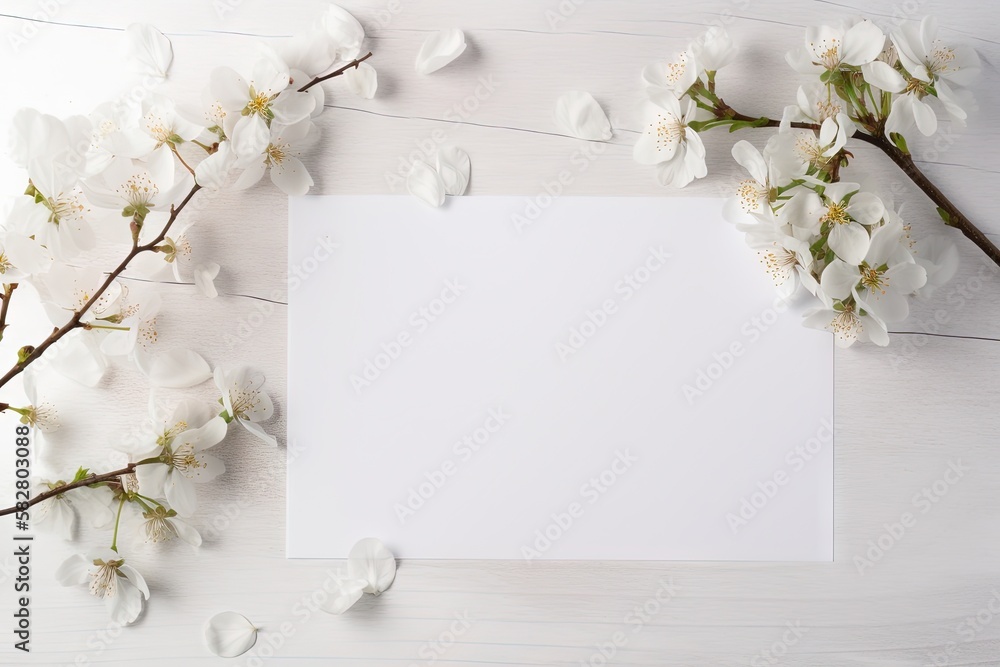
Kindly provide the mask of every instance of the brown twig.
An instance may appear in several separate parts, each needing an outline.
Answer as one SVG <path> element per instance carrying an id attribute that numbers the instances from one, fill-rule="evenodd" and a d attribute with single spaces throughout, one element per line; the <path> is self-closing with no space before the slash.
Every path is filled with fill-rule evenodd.
<path id="1" fill-rule="evenodd" d="M 298 90 L 298 92 L 304 92 L 313 86 L 325 81 L 341 75 L 348 70 L 352 68 L 356 68 L 363 62 L 372 56 L 372 52 L 368 52 L 365 56 L 354 60 L 340 68 L 332 72 L 321 77 L 317 77 Z"/>
<path id="2" fill-rule="evenodd" d="M 4 386 L 12 379 L 22 372 L 26 367 L 39 358 L 50 347 L 71 331 L 82 326 L 81 322 L 82 318 L 126 268 L 135 257 L 144 252 L 151 251 L 165 239 L 167 233 L 177 218 L 179 214 L 201 187 L 196 183 L 177 207 L 172 207 L 169 219 L 157 237 L 148 243 L 140 246 L 137 241 L 133 242 L 132 249 L 122 262 L 109 274 L 104 282 L 91 297 L 79 310 L 75 311 L 69 322 L 52 332 L 48 337 L 8 371 L 0 380 L 0 387 Z"/>
<path id="3" fill-rule="evenodd" d="M 125 468 L 102 474 L 92 474 L 78 481 L 62 485 L 33 497 L 25 504 L 0 510 L 0 516 L 8 515 L 25 509 L 53 497 L 74 489 L 112 480 L 117 477 L 133 473 L 138 463 L 129 463 Z"/>
<path id="4" fill-rule="evenodd" d="M 14 290 L 18 287 L 18 283 L 5 284 L 2 299 L 2 306 L 0 306 L 0 340 L 2 340 L 5 330 L 8 325 L 6 320 L 11 299 Z"/>

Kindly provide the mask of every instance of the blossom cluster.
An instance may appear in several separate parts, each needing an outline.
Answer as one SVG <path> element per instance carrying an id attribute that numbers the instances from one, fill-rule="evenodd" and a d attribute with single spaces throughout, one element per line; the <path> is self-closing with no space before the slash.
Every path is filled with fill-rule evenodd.
<path id="1" fill-rule="evenodd" d="M 705 146 L 699 133 L 719 126 L 733 131 L 754 127 L 778 127 L 761 152 L 747 141 L 739 141 L 731 152 L 748 174 L 727 206 L 726 215 L 744 234 L 783 298 L 802 290 L 818 301 L 805 315 L 805 325 L 832 331 L 839 346 L 847 347 L 859 340 L 888 345 L 888 326 L 907 318 L 910 295 L 926 294 L 953 277 L 959 259 L 953 242 L 941 234 L 914 241 L 898 207 L 857 183 L 841 181 L 841 171 L 854 156 L 848 149 L 850 140 L 865 140 L 908 159 L 907 138 L 915 128 L 928 137 L 937 130 L 939 111 L 961 124 L 971 101 L 967 88 L 979 70 L 975 51 L 940 40 L 934 18 L 926 18 L 917 25 L 905 25 L 888 35 L 869 20 L 851 19 L 838 25 L 808 28 L 803 47 L 788 53 L 786 60 L 796 71 L 816 78 L 811 85 L 799 87 L 795 104 L 785 107 L 780 120 L 743 115 L 724 102 L 716 90 L 716 73 L 736 58 L 737 49 L 723 28 L 714 27 L 672 61 L 650 64 L 641 73 L 647 92 L 642 133 L 633 150 L 636 162 L 655 166 L 660 184 L 682 187 L 707 174 Z M 949 224 L 947 211 L 939 210 Z"/>
<path id="2" fill-rule="evenodd" d="M 192 216 L 181 216 L 192 201 L 214 191 L 247 189 L 269 173 L 272 183 L 289 195 L 302 195 L 314 184 L 301 158 L 319 135 L 315 119 L 325 109 L 324 81 L 339 76 L 348 91 L 368 99 L 376 93 L 377 75 L 360 52 L 366 33 L 353 15 L 332 4 L 306 33 L 276 46 L 264 46 L 246 73 L 222 66 L 212 72 L 199 109 L 182 109 L 159 89 L 173 61 L 170 39 L 150 26 L 134 25 L 125 30 L 133 61 L 145 75 L 143 90 L 98 106 L 91 114 L 62 119 L 27 108 L 15 113 L 9 155 L 28 177 L 25 192 L 7 203 L 0 230 L 0 280 L 3 284 L 2 335 L 14 290 L 29 285 L 52 322 L 52 334 L 39 345 L 24 345 L 6 380 L 20 375 L 29 404 L 22 408 L 0 403 L 0 410 L 13 411 L 40 434 L 57 428 L 57 410 L 46 400 L 38 358 L 57 343 L 60 352 L 45 366 L 87 387 L 97 386 L 115 364 L 134 365 L 151 387 L 150 415 L 118 448 L 128 467 L 105 474 L 82 467 L 71 476 L 38 480 L 33 495 L 43 497 L 34 520 L 71 540 L 81 516 L 97 527 L 113 526 L 110 548 L 71 557 L 56 573 L 63 584 L 88 584 L 90 592 L 106 602 L 113 621 L 124 625 L 136 620 L 150 592 L 142 576 L 119 551 L 120 528 L 134 522 L 139 542 L 159 543 L 176 538 L 200 546 L 200 532 L 188 522 L 197 509 L 196 485 L 212 481 L 226 470 L 222 460 L 208 452 L 225 438 L 234 421 L 265 444 L 278 444 L 260 425 L 274 414 L 262 375 L 249 367 L 212 369 L 197 351 L 175 347 L 165 350 L 156 325 L 164 307 L 157 288 L 165 278 L 193 283 L 202 295 L 215 298 L 219 266 L 198 249 L 189 233 Z M 164 401 L 163 389 L 189 389 L 214 377 L 219 399 L 213 404 L 191 399 Z M 101 258 L 119 249 L 125 259 L 116 267 L 102 267 Z"/>

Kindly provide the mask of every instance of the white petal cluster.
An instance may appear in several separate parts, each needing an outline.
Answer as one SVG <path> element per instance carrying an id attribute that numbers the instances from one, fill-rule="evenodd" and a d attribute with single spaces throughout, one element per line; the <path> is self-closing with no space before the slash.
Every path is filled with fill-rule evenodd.
<path id="1" fill-rule="evenodd" d="M 643 165 L 655 166 L 657 179 L 660 184 L 680 188 L 707 175 L 705 146 L 699 133 L 714 117 L 706 110 L 698 93 L 713 95 L 716 72 L 736 59 L 737 50 L 724 28 L 714 26 L 672 60 L 651 63 L 644 68 L 641 75 L 648 96 L 642 107 L 642 122 L 640 138 L 634 147 L 633 156 L 636 162 Z"/>

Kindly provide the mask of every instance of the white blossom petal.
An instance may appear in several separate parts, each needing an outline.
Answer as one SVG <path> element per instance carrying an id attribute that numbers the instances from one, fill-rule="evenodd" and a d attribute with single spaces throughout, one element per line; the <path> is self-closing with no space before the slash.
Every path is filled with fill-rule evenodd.
<path id="1" fill-rule="evenodd" d="M 148 375 L 151 384 L 156 387 L 177 388 L 186 388 L 196 386 L 213 376 L 208 364 L 200 354 L 188 349 L 174 349 L 157 354 L 152 360 L 149 366 Z"/>
<path id="2" fill-rule="evenodd" d="M 905 89 L 906 83 L 903 77 L 899 72 L 883 61 L 876 60 L 862 66 L 862 70 L 865 81 L 874 86 L 884 91 L 892 93 L 900 93 Z"/>
<path id="3" fill-rule="evenodd" d="M 367 583 L 363 580 L 347 578 L 340 578 L 335 581 L 330 595 L 319 603 L 320 609 L 333 614 L 342 614 L 355 604 L 362 596 Z"/>
<path id="4" fill-rule="evenodd" d="M 137 61 L 141 72 L 160 79 L 165 79 L 173 58 L 171 43 L 165 35 L 150 25 L 134 23 L 126 28 L 129 56 Z"/>
<path id="5" fill-rule="evenodd" d="M 377 73 L 374 67 L 365 62 L 361 62 L 356 68 L 349 68 L 344 74 L 345 80 L 350 91 L 363 99 L 373 99 L 377 90 Z"/>
<path id="6" fill-rule="evenodd" d="M 555 118 L 558 125 L 566 132 L 574 137 L 587 140 L 609 140 L 612 136 L 612 129 L 611 124 L 606 114 L 590 93 L 581 91 L 574 91 L 563 95 L 557 100 L 555 110 Z"/>
<path id="7" fill-rule="evenodd" d="M 356 543 L 349 553 L 348 562 L 348 571 L 351 578 L 365 581 L 364 592 L 375 594 L 379 594 L 389 588 L 394 579 L 396 571 L 396 561 L 392 553 L 377 538 L 365 538 Z"/>
<path id="8" fill-rule="evenodd" d="M 856 222 L 850 222 L 846 224 L 834 224 L 829 234 L 828 241 L 830 249 L 847 264 L 856 265 L 860 264 L 864 259 L 869 247 L 870 237 L 864 227 Z"/>
<path id="9" fill-rule="evenodd" d="M 206 646 L 212 653 L 221 657 L 230 658 L 240 656 L 252 648 L 256 642 L 257 636 L 257 628 L 245 617 L 235 612 L 221 612 L 208 620 L 205 626 L 204 634 Z"/>
<path id="10" fill-rule="evenodd" d="M 835 299 L 843 299 L 850 295 L 852 288 L 861 280 L 857 265 L 850 265 L 839 259 L 835 259 L 825 269 L 821 277 L 821 287 L 828 296 Z"/>
<path id="11" fill-rule="evenodd" d="M 216 263 L 212 262 L 208 262 L 194 266 L 193 273 L 193 278 L 196 287 L 201 294 L 209 298 L 217 298 L 218 292 L 214 284 L 214 280 L 218 275 L 222 268 Z"/>
<path id="12" fill-rule="evenodd" d="M 449 64 L 465 51 L 466 45 L 464 33 L 459 29 L 447 29 L 432 34 L 423 43 L 416 59 L 415 69 L 418 74 L 430 74 Z"/>
<path id="13" fill-rule="evenodd" d="M 87 558 L 81 554 L 74 554 L 64 561 L 57 569 L 55 573 L 55 578 L 61 585 L 66 586 L 81 585 L 87 583 L 92 562 Z"/>
<path id="14" fill-rule="evenodd" d="M 444 203 L 446 191 L 444 183 L 439 173 L 431 166 L 420 160 L 416 160 L 412 165 L 407 180 L 407 188 L 409 192 L 431 206 L 438 207 Z"/>
<path id="15" fill-rule="evenodd" d="M 263 428 L 258 424 L 249 420 L 243 419 L 238 419 L 239 423 L 253 435 L 267 444 L 276 447 L 278 446 L 277 438 L 265 432 Z"/>
<path id="16" fill-rule="evenodd" d="M 446 195 L 463 195 L 467 190 L 470 178 L 471 164 L 469 156 L 463 149 L 453 146 L 445 146 L 438 151 L 435 157 L 435 166 L 444 184 Z"/>

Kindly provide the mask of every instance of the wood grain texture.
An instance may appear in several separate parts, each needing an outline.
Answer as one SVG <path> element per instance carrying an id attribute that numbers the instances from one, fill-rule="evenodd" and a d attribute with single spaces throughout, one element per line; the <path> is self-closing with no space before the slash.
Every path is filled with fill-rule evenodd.
<path id="1" fill-rule="evenodd" d="M 137 553 L 135 560 L 154 594 L 143 620 L 125 631 L 109 628 L 102 608 L 82 591 L 61 589 L 50 575 L 73 546 L 42 538 L 35 544 L 32 655 L 12 653 L 5 629 L 0 665 L 223 665 L 202 646 L 202 624 L 212 613 L 232 609 L 249 616 L 263 631 L 255 650 L 229 664 L 246 665 L 745 665 L 843 666 L 1000 665 L 1000 574 L 1000 453 L 996 447 L 1000 421 L 1000 276 L 971 245 L 959 239 L 963 265 L 953 284 L 918 305 L 888 349 L 860 347 L 836 354 L 836 562 L 830 565 L 661 563 L 402 562 L 393 589 L 338 618 L 309 610 L 309 600 L 339 562 L 284 560 L 284 447 L 273 452 L 239 433 L 220 448 L 229 472 L 200 494 L 202 509 L 195 522 L 208 536 L 199 555 L 179 546 Z M 769 0 L 660 1 L 402 0 L 397 3 L 345 1 L 369 30 L 381 87 L 375 100 L 361 101 L 330 84 L 323 142 L 307 161 L 321 193 L 399 193 L 398 167 L 421 143 L 443 136 L 469 151 L 473 164 L 472 194 L 537 195 L 563 169 L 574 169 L 570 194 L 722 195 L 738 177 L 727 135 L 707 135 L 710 177 L 681 193 L 663 191 L 632 158 L 641 66 L 682 48 L 708 24 L 723 22 L 743 47 L 744 57 L 719 77 L 727 101 L 745 112 L 778 115 L 799 82 L 784 65 L 783 53 L 801 42 L 804 26 L 862 11 L 886 28 L 910 12 L 938 14 L 945 35 L 971 41 L 983 58 L 984 74 L 968 129 L 945 126 L 943 139 L 915 142 L 920 165 L 981 228 L 1000 237 L 996 196 L 1000 125 L 993 110 L 1000 101 L 1000 12 L 995 5 L 954 0 L 789 1 Z M 149 0 L 145 2 L 6 0 L 0 13 L 0 82 L 7 102 L 0 111 L 4 128 L 17 106 L 32 105 L 57 114 L 82 113 L 133 84 L 120 61 L 121 30 L 134 21 L 152 22 L 170 35 L 177 58 L 167 89 L 179 102 L 194 104 L 211 66 L 244 62 L 257 42 L 293 34 L 314 18 L 322 1 Z M 252 363 L 266 371 L 279 407 L 271 431 L 284 431 L 287 200 L 264 186 L 196 212 L 195 241 L 224 266 L 218 300 L 199 299 L 190 285 L 168 286 L 161 336 L 179 346 L 191 341 L 214 364 Z M 119 369 L 93 393 L 53 380 L 50 399 L 65 404 L 66 428 L 47 445 L 41 463 L 56 468 L 117 463 L 103 452 L 145 414 L 146 387 L 133 372 Z M 848 177 L 872 183 L 903 201 L 917 237 L 940 227 L 930 205 L 884 157 L 860 145 Z M 600 148 L 562 135 L 550 117 L 557 95 L 575 89 L 590 90 L 611 116 L 616 135 Z M 465 28 L 470 48 L 456 63 L 427 78 L 413 74 L 414 55 L 429 31 L 452 26 Z M 924 514 L 919 494 L 944 477 L 950 465 L 965 471 Z M 0 611 L 13 608 L 12 559 L 0 557 Z M 881 540 L 891 548 L 861 574 L 855 561 Z M 20 175 L 7 163 L 0 168 L 4 193 L 20 190 Z M 628 641 L 605 663 L 599 650 L 620 632 Z M 899 538 L 885 536 L 906 512 L 916 517 Z M 595 152 L 585 171 L 572 166 L 582 150 Z M 18 346 L 30 339 L 27 325 L 9 331 Z M 665 604 L 655 599 L 666 581 L 677 593 Z M 6 485 L 11 457 L 2 455 L 0 467 Z M 635 609 L 646 606 L 649 619 L 637 624 Z M 749 137 L 762 146 L 768 130 Z M 565 18 L 551 27 L 547 11 Z M 11 36 L 32 36 L 16 48 Z"/>

